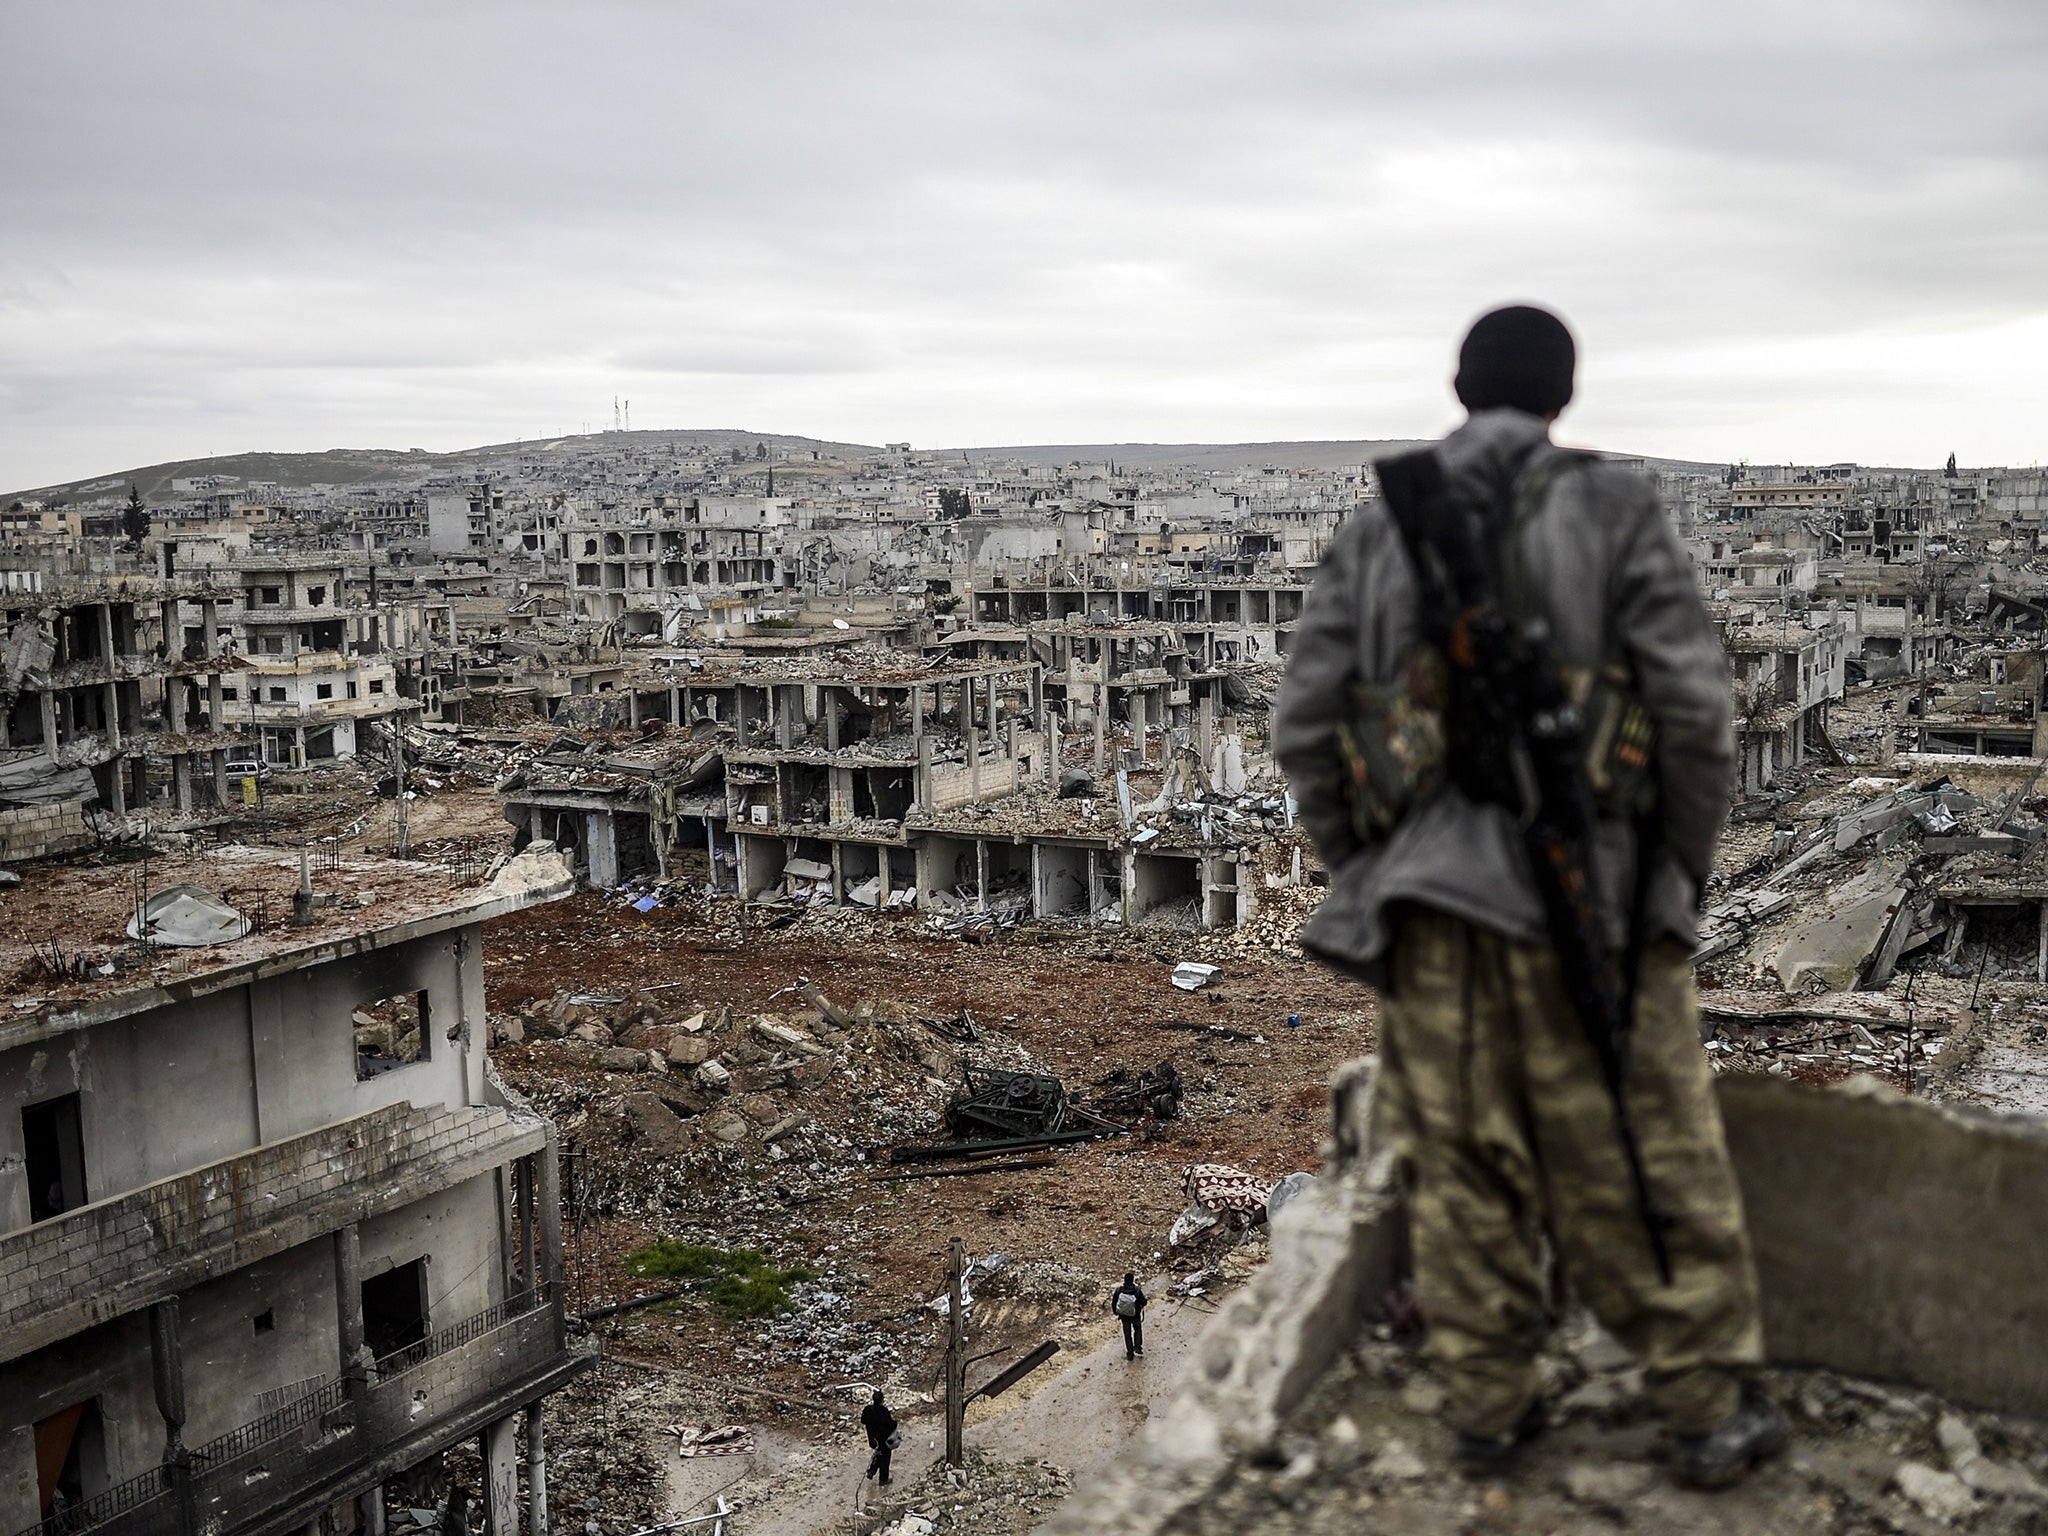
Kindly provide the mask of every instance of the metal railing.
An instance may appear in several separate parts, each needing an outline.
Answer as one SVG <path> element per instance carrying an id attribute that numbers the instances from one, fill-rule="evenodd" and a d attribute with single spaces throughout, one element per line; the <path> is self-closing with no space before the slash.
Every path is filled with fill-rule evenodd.
<path id="1" fill-rule="evenodd" d="M 337 1377 L 192 1451 L 192 1459 L 203 1473 L 289 1434 L 304 1425 L 348 1406 L 347 1383 Z"/>
<path id="2" fill-rule="evenodd" d="M 259 1417 L 189 1451 L 186 1477 L 200 1482 L 232 1463 L 315 1422 L 334 1429 L 354 1426 L 355 1418 L 346 1378 L 335 1376 L 297 1381 L 263 1394 L 257 1401 L 268 1410 Z M 176 1469 L 160 1464 L 84 1499 L 68 1503 L 13 1536 L 75 1536 L 128 1514 L 174 1492 Z M 376 1381 L 391 1380 L 544 1308 L 554 1300 L 554 1286 L 545 1283 L 534 1291 L 493 1306 L 375 1361 Z"/>
<path id="3" fill-rule="evenodd" d="M 465 1345 L 507 1323 L 539 1309 L 552 1299 L 553 1285 L 543 1284 L 531 1292 L 497 1304 L 415 1343 L 376 1359 L 375 1366 L 376 1379 L 383 1381 L 406 1373 L 441 1355 Z"/>

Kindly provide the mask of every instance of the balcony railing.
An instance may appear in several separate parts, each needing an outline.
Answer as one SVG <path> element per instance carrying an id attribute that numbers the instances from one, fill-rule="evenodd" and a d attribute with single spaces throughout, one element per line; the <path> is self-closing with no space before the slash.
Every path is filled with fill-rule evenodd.
<path id="1" fill-rule="evenodd" d="M 376 1362 L 375 1377 L 354 1395 L 342 1375 L 296 1383 L 258 1400 L 272 1405 L 261 1416 L 189 1451 L 184 1470 L 161 1464 L 83 1500 L 67 1504 L 15 1536 L 170 1536 L 184 1524 L 178 1478 L 186 1479 L 196 1530 L 229 1530 L 259 1514 L 271 1502 L 295 1497 L 321 1479 L 342 1475 L 401 1440 L 517 1381 L 539 1375 L 559 1354 L 553 1314 L 557 1290 L 545 1284 L 536 1291 L 489 1308 Z M 425 1424 L 413 1419 L 416 1394 L 410 1376 L 438 1360 L 446 1360 L 454 1402 L 441 1403 Z"/>

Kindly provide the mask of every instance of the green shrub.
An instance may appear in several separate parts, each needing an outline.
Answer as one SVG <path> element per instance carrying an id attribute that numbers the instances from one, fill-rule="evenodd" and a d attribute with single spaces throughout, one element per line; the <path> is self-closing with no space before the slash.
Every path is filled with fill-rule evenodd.
<path id="1" fill-rule="evenodd" d="M 737 1319 L 755 1319 L 779 1315 L 792 1307 L 789 1290 L 793 1285 L 816 1278 L 816 1272 L 801 1266 L 777 1268 L 765 1253 L 751 1249 L 728 1250 L 666 1238 L 627 1256 L 626 1269 L 636 1276 L 674 1280 L 700 1295 L 726 1316 Z"/>

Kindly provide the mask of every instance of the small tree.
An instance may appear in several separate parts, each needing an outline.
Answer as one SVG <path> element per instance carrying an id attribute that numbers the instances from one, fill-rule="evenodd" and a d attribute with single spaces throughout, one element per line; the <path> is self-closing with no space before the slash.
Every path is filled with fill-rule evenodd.
<path id="1" fill-rule="evenodd" d="M 754 455 L 756 461 L 765 461 L 768 457 L 768 452 L 765 442 L 758 442 L 755 446 Z"/>
<path id="2" fill-rule="evenodd" d="M 1958 469 L 1956 455 L 1952 451 L 1948 456 L 1944 472 L 1945 478 L 1954 479 L 1958 477 Z"/>
<path id="3" fill-rule="evenodd" d="M 970 498 L 966 491 L 950 487 L 941 487 L 939 494 L 939 504 L 941 515 L 948 518 L 959 518 L 967 516 L 972 510 Z"/>
<path id="4" fill-rule="evenodd" d="M 121 525 L 124 537 L 130 544 L 140 544 L 146 537 L 151 527 L 151 516 L 135 485 L 131 484 L 130 495 L 121 515 Z"/>

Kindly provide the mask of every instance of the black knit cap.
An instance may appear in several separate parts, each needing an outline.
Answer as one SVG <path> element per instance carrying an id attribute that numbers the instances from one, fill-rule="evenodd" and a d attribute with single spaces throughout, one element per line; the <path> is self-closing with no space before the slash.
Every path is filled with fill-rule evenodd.
<path id="1" fill-rule="evenodd" d="M 1474 323 L 1462 343 L 1454 386 L 1459 401 L 1471 412 L 1509 406 L 1541 417 L 1559 413 L 1572 397 L 1576 349 L 1570 332 L 1557 316 L 1539 307 L 1516 305 L 1492 310 Z"/>

